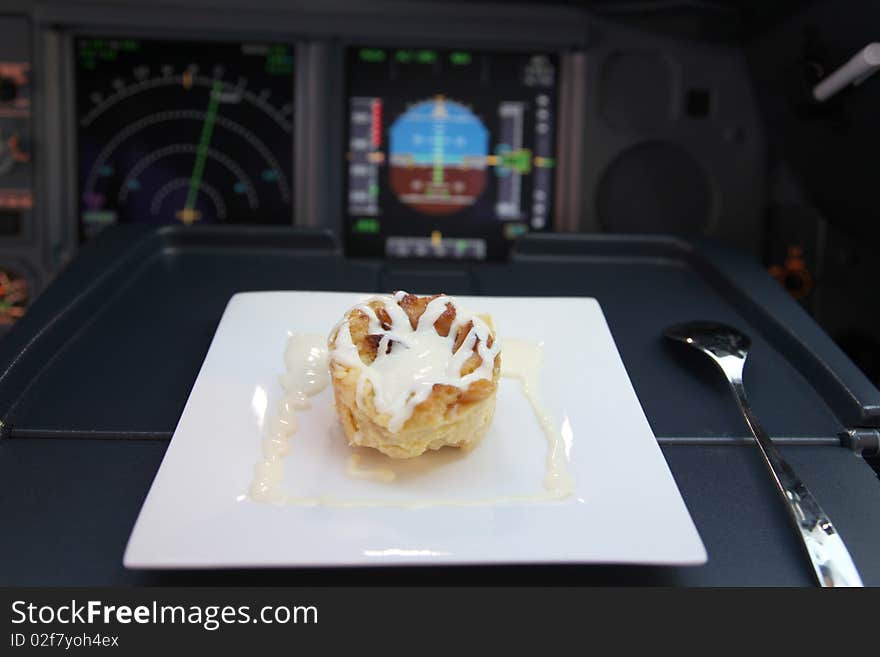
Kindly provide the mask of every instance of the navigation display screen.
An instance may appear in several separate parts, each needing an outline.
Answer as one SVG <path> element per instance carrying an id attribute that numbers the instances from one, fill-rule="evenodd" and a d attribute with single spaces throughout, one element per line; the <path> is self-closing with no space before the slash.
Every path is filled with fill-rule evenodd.
<path id="1" fill-rule="evenodd" d="M 216 223 L 292 223 L 293 45 L 255 42 L 240 43 L 188 42 L 78 36 L 74 42 L 78 136 L 80 235 L 85 240 L 109 224 L 135 222 L 193 224 Z"/>
<path id="2" fill-rule="evenodd" d="M 513 240 L 527 232 L 548 230 L 551 224 L 556 156 L 557 56 L 547 53 L 499 53 L 411 48 L 352 47 L 347 50 L 348 124 L 345 159 L 347 201 L 345 223 L 346 250 L 349 255 L 368 256 L 497 259 L 505 257 Z"/>

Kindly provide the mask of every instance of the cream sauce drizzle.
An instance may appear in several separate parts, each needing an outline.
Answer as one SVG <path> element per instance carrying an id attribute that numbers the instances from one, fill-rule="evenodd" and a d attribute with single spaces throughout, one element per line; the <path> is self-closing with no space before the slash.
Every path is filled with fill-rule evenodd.
<path id="1" fill-rule="evenodd" d="M 329 383 L 326 342 L 322 335 L 293 334 L 289 339 L 285 352 L 286 371 L 279 379 L 285 393 L 275 414 L 270 421 L 266 438 L 262 442 L 263 459 L 255 465 L 249 495 L 254 501 L 286 504 L 289 496 L 283 489 L 284 459 L 290 450 L 289 439 L 296 431 L 296 410 L 310 408 L 309 398 L 321 392 Z"/>
<path id="2" fill-rule="evenodd" d="M 502 377 L 519 379 L 522 390 L 529 401 L 548 442 L 548 449 L 546 461 L 545 490 L 571 494 L 574 490 L 574 480 L 569 471 L 568 455 L 564 438 L 558 425 L 544 405 L 540 394 L 539 375 L 543 359 L 543 349 L 542 344 L 516 339 L 506 339 L 503 346 Z"/>
<path id="3" fill-rule="evenodd" d="M 262 444 L 263 459 L 255 465 L 249 496 L 256 501 L 283 505 L 336 507 L 340 508 L 381 507 L 418 508 L 444 506 L 449 507 L 472 507 L 559 500 L 569 497 L 574 491 L 574 480 L 569 472 L 567 446 L 561 431 L 543 404 L 539 390 L 539 374 L 543 359 L 542 345 L 527 340 L 505 339 L 501 376 L 520 380 L 524 395 L 528 398 L 548 443 L 544 484 L 545 492 L 531 495 L 459 500 L 439 498 L 405 501 L 358 499 L 347 500 L 326 496 L 299 497 L 290 495 L 283 487 L 284 459 L 290 450 L 290 438 L 296 431 L 296 411 L 310 407 L 309 398 L 321 392 L 329 383 L 326 343 L 323 336 L 296 334 L 289 339 L 285 353 L 286 373 L 279 378 L 286 393 L 270 422 L 267 435 Z M 345 470 L 349 476 L 386 483 L 392 483 L 398 474 L 392 469 L 364 467 L 361 455 L 355 453 L 350 456 Z"/>
<path id="4" fill-rule="evenodd" d="M 351 477 L 378 481 L 384 483 L 392 483 L 396 478 L 396 472 L 389 468 L 379 468 L 365 467 L 363 464 L 363 457 L 357 453 L 349 455 L 346 472 Z"/>
<path id="5" fill-rule="evenodd" d="M 326 496 L 297 497 L 280 490 L 282 496 L 271 502 L 275 504 L 291 506 L 342 508 L 374 508 L 383 507 L 409 509 L 415 509 L 437 507 L 453 507 L 468 508 L 539 502 L 556 501 L 567 498 L 571 494 L 561 491 L 549 491 L 532 495 L 514 496 L 503 496 L 480 499 L 429 498 L 406 501 L 398 501 L 375 499 L 344 499 Z"/>

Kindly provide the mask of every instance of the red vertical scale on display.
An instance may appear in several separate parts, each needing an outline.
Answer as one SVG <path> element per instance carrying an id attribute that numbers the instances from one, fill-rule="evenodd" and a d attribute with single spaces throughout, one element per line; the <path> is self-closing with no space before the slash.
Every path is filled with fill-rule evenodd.
<path id="1" fill-rule="evenodd" d="M 372 127 L 371 137 L 372 147 L 375 149 L 380 149 L 382 138 L 382 101 L 378 99 L 374 99 L 371 104 L 372 118 Z"/>

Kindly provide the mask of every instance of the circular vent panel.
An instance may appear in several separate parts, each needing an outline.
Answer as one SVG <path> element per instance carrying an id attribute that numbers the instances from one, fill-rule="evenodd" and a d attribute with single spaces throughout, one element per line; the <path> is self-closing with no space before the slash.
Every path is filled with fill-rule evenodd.
<path id="1" fill-rule="evenodd" d="M 698 162 L 678 145 L 660 142 L 646 142 L 623 152 L 608 166 L 599 183 L 596 200 L 598 218 L 603 229 L 610 232 L 625 233 L 652 233 L 667 232 L 683 234 L 699 234 L 704 232 L 709 223 L 712 204 L 712 193 L 708 178 Z"/>

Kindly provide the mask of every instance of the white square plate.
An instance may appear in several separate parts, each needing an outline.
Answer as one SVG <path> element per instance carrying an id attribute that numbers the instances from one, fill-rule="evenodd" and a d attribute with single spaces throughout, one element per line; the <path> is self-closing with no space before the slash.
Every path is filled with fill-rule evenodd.
<path id="1" fill-rule="evenodd" d="M 542 398 L 564 435 L 576 492 L 566 499 L 493 503 L 499 498 L 528 498 L 542 495 L 547 442 L 517 380 L 501 379 L 495 417 L 490 431 L 470 454 L 448 449 L 421 457 L 418 468 L 377 455 L 368 460 L 389 462 L 399 475 L 392 483 L 350 477 L 346 469 L 350 452 L 336 418 L 329 388 L 312 399 L 312 409 L 297 414 L 298 428 L 285 461 L 284 485 L 291 495 L 375 501 L 378 505 L 362 507 L 273 505 L 252 501 L 247 494 L 270 416 L 283 394 L 277 377 L 284 371 L 283 353 L 291 333 L 327 333 L 347 309 L 367 295 L 353 293 L 265 292 L 237 294 L 230 300 L 130 538 L 123 563 L 130 568 L 244 567 L 421 564 L 597 563 L 702 564 L 707 554 L 634 392 L 598 303 L 588 298 L 459 298 L 468 309 L 491 314 L 503 346 L 505 337 L 543 342 Z"/>

